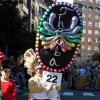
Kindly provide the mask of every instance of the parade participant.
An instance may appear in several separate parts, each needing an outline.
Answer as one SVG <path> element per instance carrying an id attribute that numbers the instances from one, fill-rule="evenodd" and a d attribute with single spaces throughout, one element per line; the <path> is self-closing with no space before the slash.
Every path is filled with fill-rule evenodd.
<path id="1" fill-rule="evenodd" d="M 75 71 L 74 66 L 71 66 L 68 73 L 68 79 L 67 88 L 75 88 L 74 82 L 75 83 L 76 82 L 75 75 Z"/>
<path id="2" fill-rule="evenodd" d="M 100 65 L 98 65 L 98 67 L 96 71 L 96 79 L 95 86 L 95 90 L 100 90 Z"/>
<path id="3" fill-rule="evenodd" d="M 58 86 L 53 86 L 52 84 L 48 85 L 43 84 L 42 81 L 43 68 L 38 64 L 36 67 L 36 72 L 35 76 L 30 78 L 29 81 L 29 88 L 30 92 L 29 96 L 29 100 L 41 100 L 39 99 L 44 100 L 60 100 L 58 99 L 59 97 L 58 91 L 60 90 L 60 87 Z M 49 91 L 52 91 L 52 93 L 49 97 Z"/>
<path id="4" fill-rule="evenodd" d="M 9 65 L 5 64 L 3 64 L 2 67 L 1 73 L 2 75 L 1 80 L 2 90 L 0 92 L 0 96 L 4 97 L 3 98 L 3 100 L 16 100 L 17 96 L 16 90 L 16 86 L 14 82 L 14 81 L 9 78 L 11 71 L 11 69 Z"/>
<path id="5" fill-rule="evenodd" d="M 85 68 L 86 64 L 84 62 L 83 64 L 82 62 L 81 67 L 79 71 L 79 76 L 77 78 L 76 88 L 79 89 L 86 89 L 87 87 L 87 79 L 88 79 L 86 75 L 87 75 L 87 72 Z"/>
<path id="6" fill-rule="evenodd" d="M 29 95 L 28 100 L 34 100 L 34 99 L 38 100 L 36 99 L 40 100 L 38 99 L 45 100 L 43 99 L 56 100 L 60 100 L 58 91 L 62 88 L 59 86 L 53 86 L 52 84 L 48 85 L 44 85 L 46 84 L 42 83 L 42 78 L 43 70 L 44 70 L 42 66 L 36 61 L 36 56 L 33 50 L 34 49 L 28 49 L 25 53 L 24 55 L 25 63 L 24 63 L 27 68 L 32 72 L 37 73 L 29 79 L 29 81 L 28 86 L 30 91 Z M 34 59 L 31 59 L 32 58 Z M 33 70 L 34 69 L 36 70 Z"/>

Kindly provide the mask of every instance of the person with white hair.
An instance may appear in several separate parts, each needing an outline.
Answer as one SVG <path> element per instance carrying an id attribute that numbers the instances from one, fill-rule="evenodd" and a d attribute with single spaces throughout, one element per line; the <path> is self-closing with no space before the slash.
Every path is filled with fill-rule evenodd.
<path id="1" fill-rule="evenodd" d="M 42 69 L 41 65 L 37 64 L 35 69 L 36 71 L 36 72 L 35 76 L 30 78 L 29 81 L 29 88 L 30 92 L 28 100 L 60 100 L 58 91 L 61 89 L 59 86 L 53 86 L 52 84 L 48 85 L 43 84 L 42 81 L 43 67 Z"/>
<path id="2" fill-rule="evenodd" d="M 60 97 L 58 91 L 60 91 L 61 87 L 59 86 L 53 86 L 52 84 L 46 85 L 42 82 L 42 80 L 43 70 L 44 70 L 42 66 L 37 62 L 36 55 L 33 50 L 34 49 L 29 49 L 25 52 L 24 56 L 25 62 L 24 64 L 30 71 L 35 73 L 35 75 L 30 78 L 28 83 L 28 87 L 30 92 L 29 93 L 28 100 L 60 100 Z"/>

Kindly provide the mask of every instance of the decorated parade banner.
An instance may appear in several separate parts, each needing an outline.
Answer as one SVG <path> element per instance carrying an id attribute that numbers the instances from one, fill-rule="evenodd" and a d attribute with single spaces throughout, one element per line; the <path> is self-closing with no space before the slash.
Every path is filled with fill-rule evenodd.
<path id="1" fill-rule="evenodd" d="M 80 46 L 80 42 L 82 37 L 83 21 L 82 18 L 81 13 L 78 8 L 74 5 L 66 2 L 58 2 L 54 4 L 53 4 L 50 6 L 48 8 L 44 13 L 44 14 L 40 20 L 37 31 L 36 38 L 36 44 L 35 46 L 36 54 L 38 61 L 43 68 L 48 71 L 53 72 L 63 72 L 66 70 L 68 70 L 75 59 L 76 56 L 78 52 Z"/>
<path id="2" fill-rule="evenodd" d="M 54 85 L 55 86 L 60 86 L 61 84 L 62 77 L 62 73 L 57 73 L 53 72 L 43 71 L 43 73 L 42 82 L 47 85 L 50 84 Z"/>

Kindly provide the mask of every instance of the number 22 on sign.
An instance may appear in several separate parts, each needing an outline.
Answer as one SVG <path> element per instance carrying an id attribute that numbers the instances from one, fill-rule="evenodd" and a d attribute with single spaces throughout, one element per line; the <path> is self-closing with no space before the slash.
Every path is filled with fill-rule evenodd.
<path id="1" fill-rule="evenodd" d="M 42 82 L 47 85 L 50 84 L 52 84 L 56 86 L 60 86 L 61 84 L 62 77 L 62 73 L 57 73 L 53 72 L 43 71 L 43 75 Z"/>

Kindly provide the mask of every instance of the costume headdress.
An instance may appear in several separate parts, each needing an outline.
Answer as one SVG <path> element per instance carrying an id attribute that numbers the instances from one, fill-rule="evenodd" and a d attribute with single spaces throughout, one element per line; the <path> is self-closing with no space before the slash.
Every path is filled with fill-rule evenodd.
<path id="1" fill-rule="evenodd" d="M 33 49 L 32 48 L 28 49 L 24 54 L 24 58 L 25 62 L 24 64 L 31 72 L 35 72 L 36 62 L 36 55 Z"/>
<path id="2" fill-rule="evenodd" d="M 38 61 L 42 67 L 49 71 L 60 72 L 65 71 L 63 70 L 68 70 L 68 69 L 73 62 L 78 52 L 78 50 L 80 46 L 80 42 L 82 35 L 83 23 L 81 13 L 78 9 L 77 7 L 72 4 L 70 4 L 66 2 L 58 2 L 54 4 L 53 4 L 50 6 L 48 8 L 45 12 L 41 19 L 37 30 L 36 39 L 36 44 L 35 46 L 36 54 Z"/>

